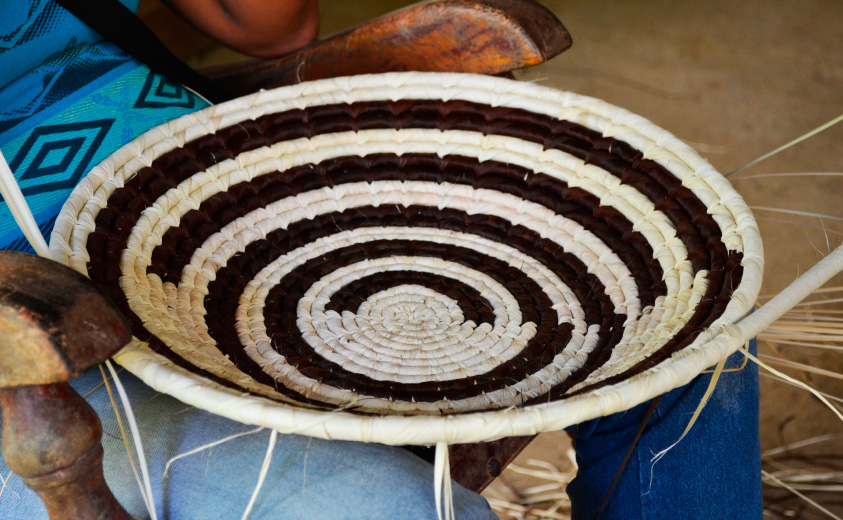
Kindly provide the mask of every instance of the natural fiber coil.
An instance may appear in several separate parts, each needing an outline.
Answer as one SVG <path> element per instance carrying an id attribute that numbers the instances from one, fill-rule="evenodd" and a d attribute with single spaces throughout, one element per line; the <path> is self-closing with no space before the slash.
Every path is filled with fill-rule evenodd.
<path id="1" fill-rule="evenodd" d="M 52 253 L 93 279 L 124 307 L 137 339 L 117 360 L 161 391 L 239 420 L 322 437 L 397 443 L 468 442 L 557 428 L 626 408 L 690 380 L 733 348 L 709 340 L 750 311 L 760 286 L 763 253 L 754 218 L 737 193 L 710 165 L 672 135 L 637 116 L 597 100 L 528 84 L 483 76 L 409 73 L 339 78 L 263 92 L 203 110 L 153 130 L 122 148 L 83 179 L 61 213 L 51 240 Z"/>

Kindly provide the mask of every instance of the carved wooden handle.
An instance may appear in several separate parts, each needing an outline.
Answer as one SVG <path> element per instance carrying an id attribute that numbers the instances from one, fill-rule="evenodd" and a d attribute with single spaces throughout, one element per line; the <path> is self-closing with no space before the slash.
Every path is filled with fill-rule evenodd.
<path id="1" fill-rule="evenodd" d="M 252 61 L 205 71 L 231 98 L 258 90 L 333 76 L 408 70 L 500 74 L 546 61 L 571 46 L 571 38 L 564 26 L 549 10 L 532 0 L 444 0 L 415 5 L 317 41 L 293 53 L 277 59 Z"/>

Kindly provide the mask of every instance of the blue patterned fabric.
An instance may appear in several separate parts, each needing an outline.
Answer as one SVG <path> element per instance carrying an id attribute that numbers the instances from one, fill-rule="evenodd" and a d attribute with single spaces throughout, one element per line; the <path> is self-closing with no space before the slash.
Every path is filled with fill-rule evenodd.
<path id="1" fill-rule="evenodd" d="M 70 14 L 63 8 L 51 0 L 2 0 L 0 22 L 0 88 L 44 62 L 51 56 L 81 45 L 94 43 L 104 40 L 101 36 Z M 137 8 L 139 0 L 119 0 L 134 12 Z"/>
<path id="2" fill-rule="evenodd" d="M 203 100 L 180 85 L 152 72 L 108 42 L 79 44 L 56 54 L 11 81 L 5 76 L 11 69 L 0 69 L 0 118 L 0 149 L 10 166 L 44 236 L 48 240 L 56 218 L 64 202 L 81 178 L 94 166 L 118 148 L 151 128 L 206 106 Z M 81 22 L 60 24 L 64 18 L 57 15 L 52 1 L 35 0 L 28 2 L 30 17 L 19 17 L 25 25 L 9 30 L 8 19 L 3 19 L 0 41 L 12 42 L 14 35 L 36 34 L 25 42 L 9 48 L 16 50 L 33 47 L 40 56 L 40 45 L 67 38 L 50 38 L 32 27 L 55 27 L 75 29 Z M 0 197 L 0 248 L 32 251 L 13 218 L 6 203 Z M 70 41 L 77 41 L 85 31 L 79 29 Z M 10 53 L 0 53 L 0 66 Z M 49 17 L 50 23 L 37 21 Z M 97 40 L 97 35 L 82 25 Z M 23 41 L 23 35 L 14 41 Z"/>
<path id="3" fill-rule="evenodd" d="M 7 134 L 18 133 L 37 124 L 46 117 L 67 107 L 72 101 L 69 97 L 82 97 L 112 78 L 108 75 L 122 68 L 122 72 L 139 66 L 110 43 L 81 45 L 54 56 L 17 79 L 0 90 L 0 140 L 4 141 L 8 140 Z"/>

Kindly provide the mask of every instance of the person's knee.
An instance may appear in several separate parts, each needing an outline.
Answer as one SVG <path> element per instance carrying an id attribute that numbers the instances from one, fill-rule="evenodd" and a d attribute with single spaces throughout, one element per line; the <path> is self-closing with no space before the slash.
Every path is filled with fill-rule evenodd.
<path id="1" fill-rule="evenodd" d="M 285 502 L 283 508 L 294 518 L 428 519 L 437 518 L 432 465 L 400 448 L 368 444 L 299 439 L 300 468 L 288 468 L 300 476 L 291 493 L 283 497 L 275 497 Z M 458 485 L 453 486 L 454 511 L 461 520 L 496 519 L 484 498 Z"/>

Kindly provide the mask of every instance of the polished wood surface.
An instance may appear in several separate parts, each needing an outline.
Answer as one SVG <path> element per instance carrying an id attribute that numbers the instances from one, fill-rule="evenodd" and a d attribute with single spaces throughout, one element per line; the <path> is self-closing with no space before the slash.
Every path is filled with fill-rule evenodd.
<path id="1" fill-rule="evenodd" d="M 572 39 L 561 23 L 549 10 L 532 0 L 443 0 L 439 2 L 418 4 L 319 40 L 295 52 L 274 60 L 255 60 L 204 71 L 231 98 L 258 90 L 334 76 L 401 71 L 427 71 L 499 74 L 541 63 L 570 47 Z"/>
<path id="2" fill-rule="evenodd" d="M 56 262 L 16 251 L 0 251 L 0 387 L 66 382 L 111 356 L 131 338 L 128 325 L 121 313 L 85 276 Z"/>

